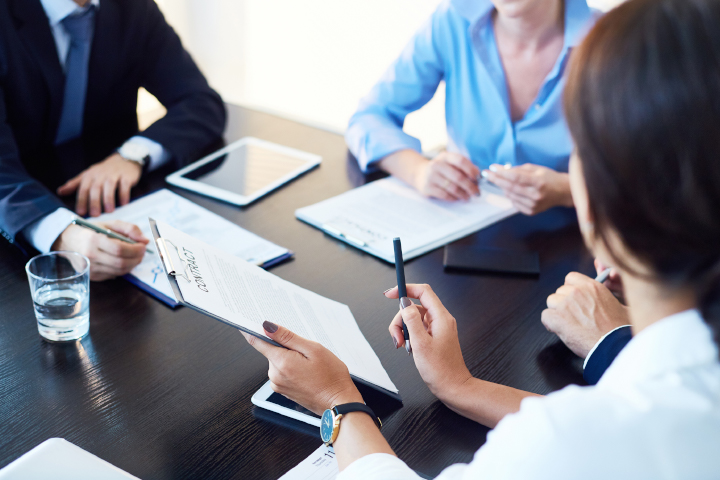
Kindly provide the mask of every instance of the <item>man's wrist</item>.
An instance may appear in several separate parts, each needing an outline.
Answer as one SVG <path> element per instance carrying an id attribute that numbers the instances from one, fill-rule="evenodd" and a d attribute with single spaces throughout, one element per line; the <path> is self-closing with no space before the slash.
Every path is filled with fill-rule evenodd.
<path id="1" fill-rule="evenodd" d="M 329 409 L 334 406 L 349 403 L 359 402 L 360 403 L 364 403 L 363 398 L 357 388 L 353 386 L 353 389 L 349 389 L 335 396 L 332 401 L 330 406 L 325 407 Z"/>

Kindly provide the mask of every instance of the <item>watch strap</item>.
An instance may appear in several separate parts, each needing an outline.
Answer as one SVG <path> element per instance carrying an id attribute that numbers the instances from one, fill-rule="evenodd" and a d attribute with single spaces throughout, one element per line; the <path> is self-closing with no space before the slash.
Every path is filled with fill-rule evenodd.
<path id="1" fill-rule="evenodd" d="M 343 415 L 354 412 L 363 412 L 368 414 L 373 420 L 378 428 L 380 429 L 382 425 L 379 419 L 375 414 L 373 410 L 364 403 L 356 402 L 353 402 L 334 406 L 333 410 L 336 415 Z"/>

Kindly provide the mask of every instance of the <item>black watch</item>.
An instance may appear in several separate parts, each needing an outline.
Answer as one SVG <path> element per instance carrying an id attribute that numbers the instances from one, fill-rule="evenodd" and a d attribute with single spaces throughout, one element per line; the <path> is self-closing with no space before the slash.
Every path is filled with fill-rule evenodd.
<path id="1" fill-rule="evenodd" d="M 363 412 L 369 414 L 379 429 L 382 427 L 381 421 L 374 413 L 372 409 L 363 403 L 355 402 L 334 406 L 330 409 L 325 410 L 321 418 L 320 435 L 322 440 L 326 446 L 330 446 L 336 439 L 339 433 L 340 421 L 344 415 L 353 412 Z"/>

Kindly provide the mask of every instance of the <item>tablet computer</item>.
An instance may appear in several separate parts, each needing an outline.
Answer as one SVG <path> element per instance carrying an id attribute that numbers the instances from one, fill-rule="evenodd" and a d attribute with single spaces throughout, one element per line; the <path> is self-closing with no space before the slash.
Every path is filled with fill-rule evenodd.
<path id="1" fill-rule="evenodd" d="M 251 398 L 251 401 L 254 405 L 312 425 L 319 428 L 321 424 L 321 417 L 308 410 L 296 403 L 273 391 L 268 380 Z"/>
<path id="2" fill-rule="evenodd" d="M 320 156 L 251 137 L 245 137 L 208 156 L 189 165 L 166 177 L 167 183 L 240 206 L 247 205 L 321 163 Z"/>

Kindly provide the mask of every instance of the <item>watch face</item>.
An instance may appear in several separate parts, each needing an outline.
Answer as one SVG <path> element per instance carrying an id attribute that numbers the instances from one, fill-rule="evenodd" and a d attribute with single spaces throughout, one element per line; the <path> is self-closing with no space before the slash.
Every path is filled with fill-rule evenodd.
<path id="1" fill-rule="evenodd" d="M 323 414 L 321 418 L 321 422 L 320 431 L 321 439 L 326 443 L 330 441 L 332 437 L 334 421 L 333 420 L 333 414 L 332 410 L 328 409 Z"/>

